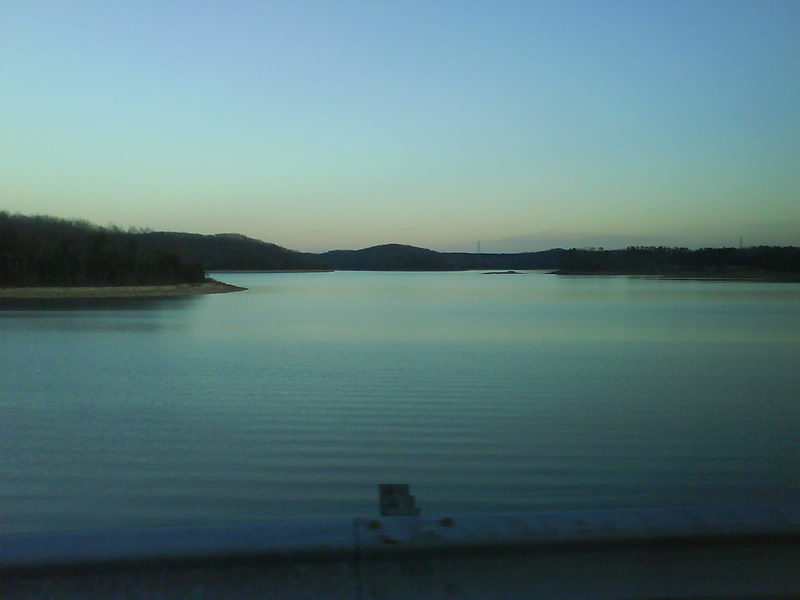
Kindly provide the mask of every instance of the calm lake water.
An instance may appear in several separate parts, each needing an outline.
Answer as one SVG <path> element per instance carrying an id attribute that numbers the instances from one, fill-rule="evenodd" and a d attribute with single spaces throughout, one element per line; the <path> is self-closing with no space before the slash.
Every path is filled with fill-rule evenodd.
<path id="1" fill-rule="evenodd" d="M 469 513 L 582 508 L 800 501 L 800 285 L 613 277 L 562 277 L 540 273 L 510 276 L 463 273 L 336 273 L 310 274 L 219 274 L 216 278 L 251 288 L 243 293 L 0 312 L 0 531 L 199 524 L 271 519 L 369 516 L 377 514 L 377 483 L 409 483 L 424 513 Z"/>

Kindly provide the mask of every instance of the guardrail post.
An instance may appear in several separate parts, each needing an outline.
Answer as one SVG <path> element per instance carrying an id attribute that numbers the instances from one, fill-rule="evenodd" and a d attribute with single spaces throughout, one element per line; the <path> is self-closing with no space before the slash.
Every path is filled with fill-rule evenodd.
<path id="1" fill-rule="evenodd" d="M 379 492 L 380 510 L 382 516 L 415 516 L 420 514 L 421 510 L 415 506 L 415 497 L 409 494 L 409 484 L 379 484 Z"/>

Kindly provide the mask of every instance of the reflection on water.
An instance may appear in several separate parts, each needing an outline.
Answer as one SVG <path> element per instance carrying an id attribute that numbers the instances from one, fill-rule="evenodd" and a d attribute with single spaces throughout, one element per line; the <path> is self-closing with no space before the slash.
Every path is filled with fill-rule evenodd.
<path id="1" fill-rule="evenodd" d="M 625 278 L 565 278 L 540 274 L 496 278 L 475 273 L 326 273 L 322 274 L 225 274 L 221 279 L 250 288 L 248 292 L 87 307 L 0 312 L 0 511 L 4 530 L 133 526 L 375 514 L 375 484 L 388 481 L 410 482 L 424 511 L 432 513 L 798 500 L 798 448 L 800 333 L 800 287 L 786 284 L 668 281 Z"/>
<path id="2" fill-rule="evenodd" d="M 4 331 L 28 331 L 79 332 L 96 331 L 119 332 L 152 331 L 164 329 L 186 329 L 191 321 L 192 304 L 197 300 L 197 296 L 174 296 L 158 298 L 71 298 L 25 299 L 0 298 L 0 327 Z"/>
<path id="3" fill-rule="evenodd" d="M 0 298 L 0 319 L 3 315 L 3 311 L 92 311 L 103 310 L 110 311 L 145 310 L 162 311 L 166 309 L 174 309 L 185 308 L 196 300 L 197 296 L 168 296 L 164 297 L 142 298 L 99 298 Z"/>

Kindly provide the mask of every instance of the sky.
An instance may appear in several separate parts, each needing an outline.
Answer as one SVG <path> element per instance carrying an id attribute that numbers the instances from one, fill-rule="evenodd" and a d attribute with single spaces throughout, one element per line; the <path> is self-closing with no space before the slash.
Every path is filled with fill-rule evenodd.
<path id="1" fill-rule="evenodd" d="M 800 1 L 607 1 L 425 0 L 365 1 L 4 0 L 0 5 L 0 211 L 86 219 L 99 224 L 206 233 L 236 232 L 299 250 L 314 251 L 398 243 L 455 251 L 503 252 L 566 247 L 648 245 L 713 246 L 746 244 L 800 245 Z"/>

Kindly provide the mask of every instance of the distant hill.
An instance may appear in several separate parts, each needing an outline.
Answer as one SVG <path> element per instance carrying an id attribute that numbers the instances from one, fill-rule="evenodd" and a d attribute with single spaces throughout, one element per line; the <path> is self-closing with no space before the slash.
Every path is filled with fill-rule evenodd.
<path id="1" fill-rule="evenodd" d="M 162 250 L 175 253 L 184 260 L 201 264 L 205 270 L 308 270 L 326 268 L 316 255 L 290 250 L 274 244 L 233 233 L 211 235 L 171 232 L 151 232 L 142 234 L 144 240 Z"/>
<path id="2" fill-rule="evenodd" d="M 619 250 L 577 249 L 553 249 L 544 251 L 509 254 L 442 253 L 427 249 L 399 244 L 387 244 L 356 250 L 336 250 L 316 255 L 321 263 L 334 270 L 412 271 L 476 270 L 515 270 L 556 269 L 565 274 L 647 274 L 767 278 L 800 273 L 800 248 L 791 247 L 709 248 L 695 249 L 637 246 Z"/>
<path id="3" fill-rule="evenodd" d="M 566 251 L 559 249 L 537 252 L 513 254 L 442 253 L 427 249 L 402 244 L 386 244 L 358 250 L 336 250 L 317 255 L 320 261 L 330 268 L 338 270 L 413 271 L 431 271 L 489 269 L 549 269 L 557 266 L 559 256 Z"/>
<path id="4" fill-rule="evenodd" d="M 317 255 L 319 259 L 330 268 L 337 270 L 378 270 L 385 271 L 408 270 L 450 270 L 454 268 L 450 262 L 441 254 L 431 250 L 400 244 L 386 244 L 359 250 L 336 250 Z"/>

